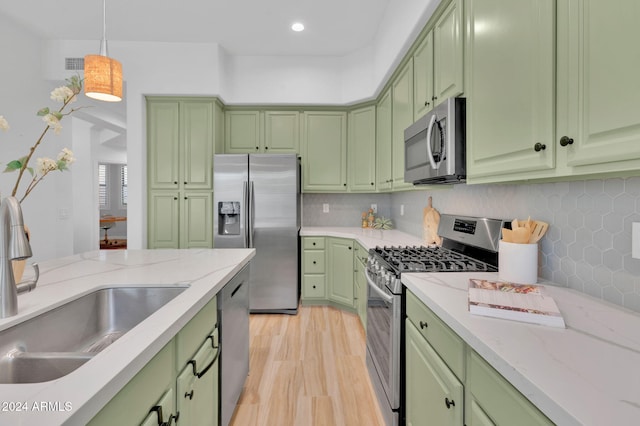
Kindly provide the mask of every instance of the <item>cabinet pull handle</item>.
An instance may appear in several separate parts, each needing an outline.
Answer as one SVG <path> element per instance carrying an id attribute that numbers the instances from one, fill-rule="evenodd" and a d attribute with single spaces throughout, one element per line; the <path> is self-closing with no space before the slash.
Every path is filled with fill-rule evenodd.
<path id="1" fill-rule="evenodd" d="M 420 328 L 423 329 L 428 327 L 428 323 L 423 321 L 420 321 L 419 324 Z"/>
<path id="2" fill-rule="evenodd" d="M 568 145 L 569 145 L 573 144 L 574 140 L 571 138 L 567 136 L 563 136 L 560 140 L 560 145 L 564 147 Z"/>
<path id="3" fill-rule="evenodd" d="M 538 142 L 534 146 L 534 150 L 537 152 L 541 151 L 546 149 L 546 145 Z"/>
<path id="4" fill-rule="evenodd" d="M 455 406 L 455 404 L 454 400 L 449 400 L 446 396 L 445 399 L 445 404 L 448 409 L 452 408 L 451 407 L 451 406 Z"/>
<path id="5" fill-rule="evenodd" d="M 190 399 L 188 400 L 192 400 L 194 393 L 193 389 L 189 392 L 185 392 L 185 393 L 184 397 Z"/>

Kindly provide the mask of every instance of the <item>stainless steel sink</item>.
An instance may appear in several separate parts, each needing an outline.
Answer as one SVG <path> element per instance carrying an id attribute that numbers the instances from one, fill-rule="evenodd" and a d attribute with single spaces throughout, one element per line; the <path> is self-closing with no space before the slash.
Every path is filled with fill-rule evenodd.
<path id="1" fill-rule="evenodd" d="M 34 383 L 52 380 L 63 376 L 75 370 L 186 289 L 186 287 L 115 287 L 95 291 L 0 332 L 0 383 Z"/>

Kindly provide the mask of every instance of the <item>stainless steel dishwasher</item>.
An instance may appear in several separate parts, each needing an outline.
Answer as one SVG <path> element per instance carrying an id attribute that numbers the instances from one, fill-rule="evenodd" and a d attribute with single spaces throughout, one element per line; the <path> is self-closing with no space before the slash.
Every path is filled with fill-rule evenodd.
<path id="1" fill-rule="evenodd" d="M 217 299 L 220 337 L 220 386 L 219 390 L 220 400 L 220 426 L 227 426 L 233 414 L 249 371 L 249 265 L 247 265 L 225 285 L 218 295 Z"/>

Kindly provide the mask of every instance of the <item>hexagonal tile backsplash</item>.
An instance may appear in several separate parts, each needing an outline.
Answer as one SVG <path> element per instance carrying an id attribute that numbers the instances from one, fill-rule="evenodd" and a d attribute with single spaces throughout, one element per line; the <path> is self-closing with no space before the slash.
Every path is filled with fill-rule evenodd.
<path id="1" fill-rule="evenodd" d="M 378 209 L 389 213 L 397 229 L 418 236 L 422 235 L 422 212 L 428 196 L 433 196 L 433 206 L 442 213 L 509 219 L 530 217 L 550 223 L 548 231 L 540 243 L 540 276 L 558 285 L 571 288 L 624 307 L 640 312 L 640 259 L 631 258 L 631 230 L 633 222 L 640 222 L 640 177 L 587 180 L 569 182 L 503 185 L 456 185 L 435 189 L 388 194 L 357 195 L 353 200 L 364 206 L 371 202 L 378 202 Z M 327 202 L 335 204 L 350 204 L 350 197 L 337 198 L 328 194 L 305 195 L 304 202 L 311 201 L 310 211 L 317 212 L 316 202 Z M 329 223 L 331 218 L 315 216 L 308 224 L 306 216 L 302 221 L 306 225 L 356 226 L 350 223 Z M 404 215 L 400 215 L 400 206 L 404 205 Z M 355 211 L 363 209 L 358 205 Z M 304 214 L 308 213 L 305 205 Z"/>

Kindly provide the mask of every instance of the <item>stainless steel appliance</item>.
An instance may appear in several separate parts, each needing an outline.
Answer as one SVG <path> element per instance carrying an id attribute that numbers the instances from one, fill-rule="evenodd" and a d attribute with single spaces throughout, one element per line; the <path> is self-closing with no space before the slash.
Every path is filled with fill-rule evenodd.
<path id="1" fill-rule="evenodd" d="M 219 387 L 220 403 L 220 425 L 225 426 L 229 424 L 249 371 L 249 266 L 245 266 L 234 278 L 227 283 L 219 293 L 217 297 L 219 328 L 220 332 L 219 339 L 220 355 L 219 359 L 220 377 Z"/>
<path id="2" fill-rule="evenodd" d="M 214 156 L 214 247 L 219 248 L 256 247 L 256 254 L 250 265 L 250 312 L 262 312 L 297 313 L 299 297 L 299 272 L 300 186 L 300 165 L 296 155 L 258 154 L 223 154 Z"/>
<path id="3" fill-rule="evenodd" d="M 403 423 L 403 381 L 404 373 L 401 368 L 404 355 L 404 320 L 404 304 L 403 287 L 401 283 L 401 274 L 407 272 L 446 272 L 497 271 L 498 255 L 498 243 L 502 227 L 506 225 L 502 220 L 460 216 L 442 215 L 437 233 L 443 238 L 442 246 L 386 247 L 378 247 L 370 249 L 367 264 L 368 297 L 367 318 L 367 367 L 379 401 L 387 425 L 397 425 Z"/>
<path id="4" fill-rule="evenodd" d="M 435 108 L 406 129 L 404 133 L 405 145 L 405 167 L 404 180 L 413 184 L 456 183 L 464 182 L 466 178 L 465 132 L 466 104 L 464 98 L 449 98 Z"/>

